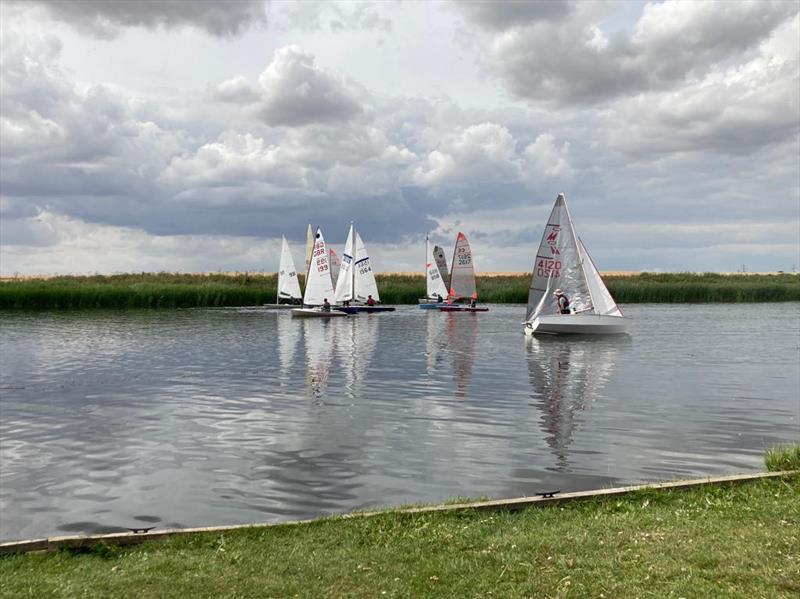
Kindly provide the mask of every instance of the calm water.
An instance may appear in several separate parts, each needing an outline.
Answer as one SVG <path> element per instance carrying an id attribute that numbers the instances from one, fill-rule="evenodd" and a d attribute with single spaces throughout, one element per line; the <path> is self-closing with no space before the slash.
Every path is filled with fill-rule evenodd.
<path id="1" fill-rule="evenodd" d="M 245 309 L 27 314 L 0 313 L 0 538 L 9 539 L 154 525 L 160 528 L 292 519 L 379 505 L 438 501 L 458 496 L 510 497 L 558 489 L 566 491 L 657 479 L 761 469 L 763 449 L 775 443 L 800 440 L 800 304 L 764 305 L 631 305 L 625 312 L 631 319 L 631 335 L 617 338 L 526 340 L 520 331 L 524 307 L 496 306 L 484 314 L 446 314 L 409 307 L 392 314 L 364 315 L 332 320 L 292 320 L 288 313 Z"/>

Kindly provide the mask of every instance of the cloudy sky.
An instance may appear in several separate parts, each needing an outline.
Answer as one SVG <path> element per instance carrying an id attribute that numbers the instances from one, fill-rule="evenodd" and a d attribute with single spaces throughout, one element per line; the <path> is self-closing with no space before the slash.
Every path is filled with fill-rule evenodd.
<path id="1" fill-rule="evenodd" d="M 281 233 L 288 237 L 300 264 L 307 223 L 321 224 L 329 242 L 340 250 L 351 218 L 362 233 L 378 270 L 422 270 L 425 234 L 450 248 L 459 229 L 471 237 L 478 270 L 529 270 L 555 194 L 565 192 L 577 229 L 602 270 L 790 270 L 800 264 L 800 1 L 538 2 L 324 2 L 76 0 L 1 1 L 0 272 L 10 274 L 152 271 L 275 270 Z"/>

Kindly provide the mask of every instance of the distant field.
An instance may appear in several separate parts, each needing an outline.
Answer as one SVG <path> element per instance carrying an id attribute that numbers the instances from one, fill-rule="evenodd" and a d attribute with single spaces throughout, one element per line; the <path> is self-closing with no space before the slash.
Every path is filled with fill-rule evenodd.
<path id="1" fill-rule="evenodd" d="M 263 273 L 218 273 L 214 274 L 141 273 L 112 275 L 5 278 L 0 285 L 0 309 L 164 308 L 246 306 L 274 303 L 276 295 L 276 275 Z M 795 274 L 643 273 L 614 273 L 604 273 L 604 278 L 612 294 L 619 303 L 755 302 L 800 301 L 800 276 Z M 526 303 L 530 275 L 526 273 L 483 273 L 478 276 L 478 290 L 480 301 L 490 303 Z M 389 273 L 376 275 L 382 301 L 388 304 L 414 304 L 425 294 L 424 279 L 420 273 Z"/>

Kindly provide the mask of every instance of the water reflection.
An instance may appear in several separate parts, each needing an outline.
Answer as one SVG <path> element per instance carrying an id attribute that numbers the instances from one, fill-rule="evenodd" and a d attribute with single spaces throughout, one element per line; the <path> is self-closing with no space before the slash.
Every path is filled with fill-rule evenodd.
<path id="1" fill-rule="evenodd" d="M 337 324 L 335 320 L 321 319 L 307 319 L 302 322 L 304 342 L 307 364 L 307 397 L 321 403 L 325 399 L 332 361 L 334 338 L 334 328 Z"/>
<path id="2" fill-rule="evenodd" d="M 630 306 L 632 340 L 533 339 L 526 343 L 520 332 L 521 306 L 495 306 L 484 315 L 427 313 L 413 306 L 385 315 L 361 315 L 329 321 L 292 321 L 290 314 L 248 309 L 20 314 L 0 314 L 0 539 L 35 537 L 64 531 L 133 526 L 143 517 L 160 519 L 159 526 L 197 526 L 304 517 L 377 505 L 439 501 L 458 495 L 515 496 L 553 489 L 576 490 L 680 476 L 699 476 L 761 468 L 764 447 L 800 438 L 798 304 L 766 304 L 756 312 L 746 305 Z M 748 338 L 748 352 L 731 340 Z"/>
<path id="3" fill-rule="evenodd" d="M 448 346 L 448 338 L 445 333 L 445 326 L 446 320 L 442 318 L 442 314 L 432 311 L 427 311 L 426 318 L 426 371 L 429 376 L 442 369 L 444 361 L 444 357 Z"/>
<path id="4" fill-rule="evenodd" d="M 293 322 L 289 314 L 277 314 L 277 339 L 280 367 L 280 379 L 282 387 L 287 385 L 290 380 L 291 374 L 291 369 L 294 362 L 297 344 L 302 330 L 297 326 L 297 322 Z"/>
<path id="5" fill-rule="evenodd" d="M 573 441 L 573 437 L 580 424 L 579 414 L 589 407 L 601 397 L 601 392 L 610 377 L 622 346 L 630 341 L 627 336 L 615 338 L 528 338 L 526 345 L 528 367 L 533 404 L 541 410 L 541 427 L 547 443 L 556 459 L 555 471 L 565 471 L 568 467 L 569 447 Z"/>
<path id="6" fill-rule="evenodd" d="M 456 387 L 456 395 L 462 399 L 466 397 L 467 388 L 471 379 L 475 353 L 475 349 L 478 332 L 478 318 L 476 314 L 470 313 L 448 313 L 442 314 L 447 318 L 446 325 L 448 343 L 452 359 L 452 370 Z"/>
<path id="7" fill-rule="evenodd" d="M 359 396 L 364 380 L 377 346 L 380 317 L 372 314 L 337 320 L 336 325 L 335 345 L 345 380 L 344 392 L 352 401 Z"/>

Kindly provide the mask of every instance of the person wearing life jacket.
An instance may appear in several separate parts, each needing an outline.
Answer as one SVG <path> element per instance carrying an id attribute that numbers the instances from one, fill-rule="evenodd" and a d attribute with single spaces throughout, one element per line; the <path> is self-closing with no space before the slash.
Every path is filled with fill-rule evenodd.
<path id="1" fill-rule="evenodd" d="M 376 304 L 376 302 L 372 295 L 368 295 L 368 297 L 366 301 L 366 305 L 369 306 L 375 306 Z"/>
<path id="2" fill-rule="evenodd" d="M 563 293 L 561 289 L 556 289 L 554 293 L 557 303 L 557 309 L 558 313 L 563 314 L 571 314 L 570 305 L 570 301 L 568 297 Z"/>
<path id="3" fill-rule="evenodd" d="M 331 305 L 328 300 L 327 298 L 324 298 L 322 309 L 323 312 L 330 312 L 331 310 Z"/>

